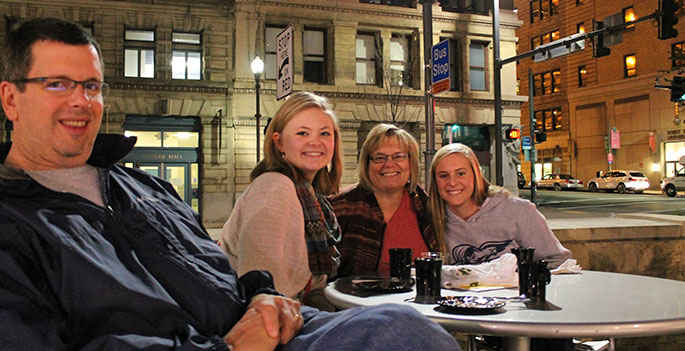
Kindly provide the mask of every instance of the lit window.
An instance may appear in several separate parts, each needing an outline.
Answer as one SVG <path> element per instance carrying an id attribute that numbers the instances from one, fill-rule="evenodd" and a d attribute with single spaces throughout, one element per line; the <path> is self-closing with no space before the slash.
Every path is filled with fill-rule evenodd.
<path id="1" fill-rule="evenodd" d="M 376 36 L 373 34 L 367 34 L 359 33 L 356 38 L 356 84 L 376 84 L 378 80 L 376 76 Z"/>
<path id="2" fill-rule="evenodd" d="M 486 64 L 485 49 L 486 45 L 484 43 L 472 42 L 469 47 L 470 69 L 470 90 L 474 91 L 479 90 L 483 91 L 486 90 Z"/>
<path id="3" fill-rule="evenodd" d="M 624 21 L 625 23 L 634 21 L 636 20 L 636 16 L 633 7 L 629 7 L 624 9 L 623 10 L 623 15 Z M 630 28 L 634 28 L 634 24 L 626 27 L 627 29 Z"/>
<path id="4" fill-rule="evenodd" d="M 636 58 L 634 54 L 632 54 L 624 56 L 624 67 L 625 77 L 633 77 L 637 75 L 636 68 Z"/>
<path id="5" fill-rule="evenodd" d="M 551 39 L 551 41 L 555 41 L 559 39 L 559 30 L 555 30 L 557 31 L 554 31 L 550 33 Z"/>
<path id="6" fill-rule="evenodd" d="M 541 37 L 536 36 L 531 39 L 531 48 L 534 49 L 541 45 Z"/>
<path id="7" fill-rule="evenodd" d="M 544 112 L 543 110 L 544 118 L 544 129 L 545 131 L 549 131 L 553 130 L 554 121 L 553 117 L 552 110 L 545 110 Z"/>
<path id="8" fill-rule="evenodd" d="M 540 5 L 539 0 L 535 0 L 531 2 L 530 3 L 530 11 L 531 17 L 529 22 L 534 23 L 538 20 L 540 20 Z"/>
<path id="9" fill-rule="evenodd" d="M 543 75 L 543 94 L 551 94 L 552 92 L 552 76 L 551 72 L 545 72 Z"/>
<path id="10" fill-rule="evenodd" d="M 304 62 L 303 79 L 306 82 L 326 83 L 325 56 L 325 30 L 315 29 L 305 29 L 303 35 L 303 58 Z"/>
<path id="11" fill-rule="evenodd" d="M 124 77 L 131 77 L 153 78 L 155 66 L 154 59 L 154 31 L 130 30 L 125 30 L 124 65 Z"/>
<path id="12" fill-rule="evenodd" d="M 542 111 L 535 111 L 535 131 L 538 132 L 542 132 L 544 131 L 543 126 L 543 115 Z"/>
<path id="13" fill-rule="evenodd" d="M 560 107 L 539 111 L 535 111 L 536 124 L 535 127 L 537 132 L 546 132 L 558 130 L 561 130 L 563 126 L 563 118 L 562 111 Z"/>
<path id="14" fill-rule="evenodd" d="M 553 80 L 553 92 L 560 92 L 561 90 L 561 77 L 560 70 L 556 70 L 552 72 Z"/>
<path id="15" fill-rule="evenodd" d="M 172 52 L 172 79 L 179 79 L 197 80 L 201 79 L 201 69 L 202 65 L 201 48 L 201 35 L 196 33 L 172 33 L 172 43 L 173 47 Z"/>
<path id="16" fill-rule="evenodd" d="M 276 59 L 277 52 L 276 37 L 286 28 L 281 26 L 275 26 L 267 25 L 265 29 L 265 51 L 264 74 L 264 79 L 277 79 L 277 57 Z"/>
<path id="17" fill-rule="evenodd" d="M 585 81 L 587 73 L 587 70 L 585 65 L 578 67 L 578 86 L 581 87 L 585 86 Z"/>
<path id="18" fill-rule="evenodd" d="M 546 33 L 542 35 L 541 40 L 542 44 L 546 44 L 551 42 L 551 33 Z"/>
<path id="19" fill-rule="evenodd" d="M 579 6 L 583 4 L 584 2 L 584 0 L 576 0 L 576 6 Z"/>
<path id="20" fill-rule="evenodd" d="M 584 22 L 582 22 L 577 24 L 577 33 L 585 33 L 585 29 Z"/>
<path id="21" fill-rule="evenodd" d="M 551 0 L 551 15 L 554 15 L 559 13 L 558 7 L 559 9 L 559 0 Z"/>
<path id="22" fill-rule="evenodd" d="M 390 81 L 391 85 L 406 85 L 410 84 L 409 80 L 411 71 L 411 61 L 409 58 L 409 45 L 410 41 L 408 36 L 393 34 L 390 44 Z"/>
<path id="23" fill-rule="evenodd" d="M 536 74 L 533 76 L 534 82 L 534 96 L 539 96 L 543 95 L 542 80 L 542 75 L 540 74 Z"/>
<path id="24" fill-rule="evenodd" d="M 554 108 L 553 110 L 552 108 L 553 122 L 554 123 L 553 128 L 555 130 L 560 130 L 562 127 L 562 122 L 563 120 L 562 115 L 561 108 Z"/>
<path id="25" fill-rule="evenodd" d="M 549 0 L 540 0 L 540 18 L 543 19 L 544 19 L 550 16 L 551 15 L 550 10 L 550 4 Z"/>

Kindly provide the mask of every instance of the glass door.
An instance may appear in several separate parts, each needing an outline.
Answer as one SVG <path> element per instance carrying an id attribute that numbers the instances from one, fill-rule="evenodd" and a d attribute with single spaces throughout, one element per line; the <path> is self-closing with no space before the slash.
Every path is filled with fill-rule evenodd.
<path id="1" fill-rule="evenodd" d="M 140 165 L 136 168 L 139 168 L 149 174 L 157 177 L 161 177 L 161 164 L 159 163 L 140 163 Z"/>
<path id="2" fill-rule="evenodd" d="M 184 202 L 189 203 L 190 195 L 188 192 L 189 188 L 188 179 L 188 164 L 180 164 L 164 163 L 163 166 L 164 179 L 170 183 L 181 197 Z"/>
<path id="3" fill-rule="evenodd" d="M 198 180 L 199 176 L 197 163 L 172 163 L 136 162 L 126 162 L 124 165 L 131 168 L 138 168 L 146 172 L 151 175 L 161 178 L 169 182 L 177 192 L 183 201 L 189 204 L 195 211 L 199 213 L 199 207 Z"/>

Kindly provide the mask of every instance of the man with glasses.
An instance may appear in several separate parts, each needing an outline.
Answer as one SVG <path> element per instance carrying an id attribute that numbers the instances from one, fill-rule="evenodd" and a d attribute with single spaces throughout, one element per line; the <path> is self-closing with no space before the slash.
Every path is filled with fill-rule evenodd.
<path id="1" fill-rule="evenodd" d="M 8 32 L 3 50 L 0 96 L 6 116 L 13 124 L 13 142 L 0 145 L 0 349 L 15 350 L 273 350 L 280 344 L 279 350 L 328 350 L 335 344 L 340 350 L 387 349 L 406 350 L 424 348 L 436 350 L 459 349 L 451 336 L 410 308 L 387 307 L 362 308 L 331 314 L 300 306 L 298 302 L 278 295 L 268 272 L 254 270 L 238 278 L 223 253 L 208 236 L 195 212 L 179 198 L 171 185 L 144 172 L 115 164 L 132 149 L 136 140 L 117 135 L 98 135 L 103 111 L 103 99 L 110 87 L 104 81 L 100 47 L 78 24 L 58 19 L 34 19 L 18 24 Z"/>

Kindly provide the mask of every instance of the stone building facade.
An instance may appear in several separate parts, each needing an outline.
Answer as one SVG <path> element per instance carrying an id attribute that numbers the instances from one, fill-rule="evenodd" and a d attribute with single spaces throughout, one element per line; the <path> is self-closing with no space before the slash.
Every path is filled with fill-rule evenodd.
<path id="1" fill-rule="evenodd" d="M 528 95 L 528 69 L 532 70 L 534 77 L 534 107 L 538 129 L 546 132 L 548 141 L 538 144 L 537 176 L 552 173 L 568 173 L 586 182 L 599 172 L 614 169 L 625 169 L 643 172 L 649 179 L 652 189 L 657 189 L 663 176 L 672 175 L 679 157 L 685 155 L 685 138 L 684 127 L 670 99 L 670 92 L 654 88 L 657 77 L 660 85 L 670 85 L 670 81 L 684 62 L 671 59 L 671 53 L 685 44 L 685 26 L 682 21 L 676 25 L 679 35 L 672 39 L 659 40 L 656 20 L 646 20 L 627 27 L 621 34 L 605 38 L 605 43 L 611 51 L 607 56 L 593 57 L 593 40 L 585 40 L 585 50 L 535 63 L 532 58 L 522 59 L 517 65 L 521 95 Z M 593 20 L 616 24 L 624 23 L 652 14 L 658 9 L 659 1 L 589 0 L 566 1 L 548 0 L 516 0 L 517 14 L 523 25 L 516 31 L 519 38 L 519 53 L 527 52 L 537 46 L 581 32 L 592 32 Z M 521 113 L 525 136 L 529 131 L 529 105 L 524 102 Z M 612 149 L 610 135 L 614 128 L 620 133 L 620 148 Z M 530 162 L 522 162 L 523 173 L 530 174 Z M 609 163 L 609 151 L 614 162 Z"/>
<path id="2" fill-rule="evenodd" d="M 359 149 L 367 132 L 377 122 L 398 123 L 416 135 L 424 151 L 426 143 L 423 83 L 423 37 L 422 6 L 407 1 L 391 2 L 344 0 L 203 0 L 191 2 L 176 0 L 140 1 L 89 0 L 57 1 L 34 1 L 4 0 L 0 6 L 0 39 L 4 38 L 8 26 L 21 19 L 43 16 L 59 17 L 79 22 L 91 31 L 102 47 L 106 80 L 112 84 L 113 90 L 106 99 L 102 132 L 127 133 L 138 136 L 137 149 L 122 162 L 168 179 L 201 214 L 205 225 L 210 228 L 220 227 L 229 216 L 234 202 L 249 183 L 249 173 L 256 162 L 255 78 L 249 64 L 258 55 L 268 64 L 261 80 L 260 103 L 260 133 L 282 102 L 276 99 L 275 67 L 268 65 L 273 62 L 275 34 L 292 23 L 294 35 L 293 46 L 294 91 L 313 91 L 330 99 L 341 122 L 345 161 L 344 186 L 356 182 L 356 162 Z M 433 44 L 449 38 L 451 45 L 452 88 L 435 98 L 435 121 L 436 147 L 440 146 L 445 125 L 459 124 L 484 138 L 484 149 L 479 154 L 486 172 L 494 174 L 493 48 L 491 15 L 488 7 L 479 8 L 455 2 L 455 7 L 443 10 L 438 3 L 433 5 Z M 502 70 L 503 123 L 519 125 L 522 98 L 516 96 L 516 70 L 512 64 Z M 504 0 L 500 17 L 501 57 L 514 56 L 516 49 L 515 32 L 520 23 L 513 11 L 513 2 Z M 515 164 L 519 161 L 514 157 L 504 162 L 505 185 L 515 189 Z M 2 121 L 2 139 L 11 140 L 11 125 Z"/>

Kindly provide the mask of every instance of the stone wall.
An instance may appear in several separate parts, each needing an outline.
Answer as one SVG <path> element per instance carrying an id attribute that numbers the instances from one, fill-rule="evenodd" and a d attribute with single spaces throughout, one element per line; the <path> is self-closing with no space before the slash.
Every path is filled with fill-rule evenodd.
<path id="1" fill-rule="evenodd" d="M 620 214 L 613 218 L 604 218 L 557 220 L 548 220 L 555 234 L 566 248 L 572 251 L 573 256 L 585 270 L 604 271 L 643 275 L 685 281 L 683 254 L 685 250 L 685 216 L 642 214 Z M 616 350 L 627 351 L 679 351 L 685 349 L 685 334 L 616 339 Z"/>

